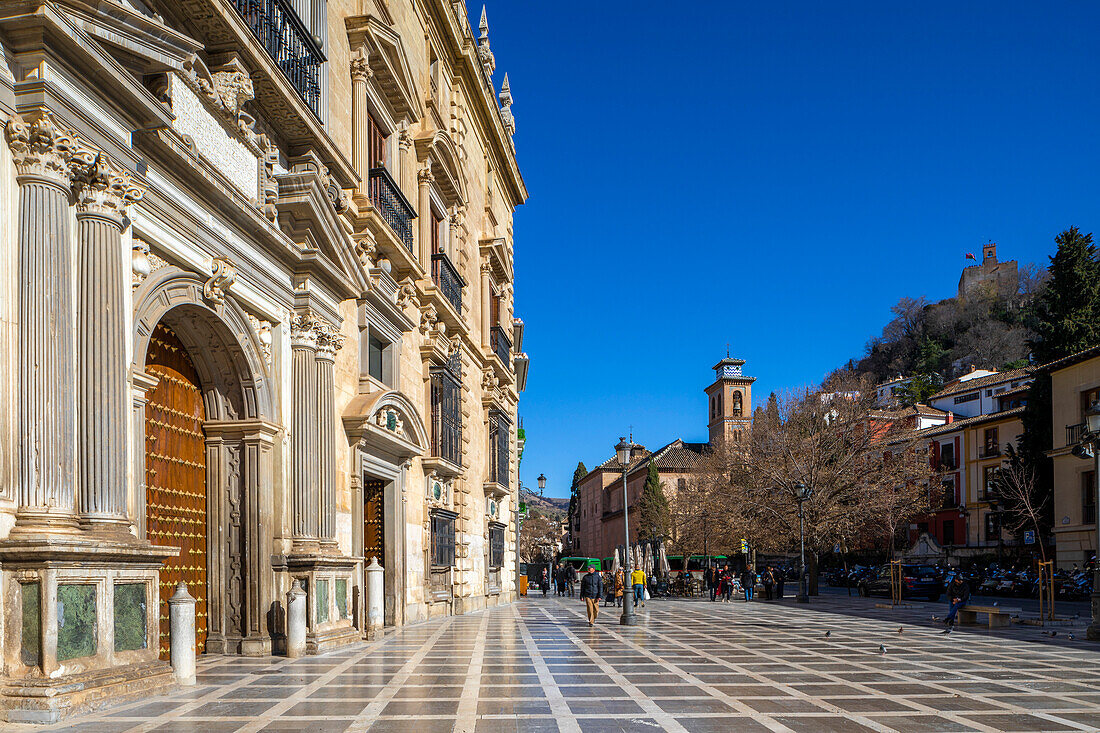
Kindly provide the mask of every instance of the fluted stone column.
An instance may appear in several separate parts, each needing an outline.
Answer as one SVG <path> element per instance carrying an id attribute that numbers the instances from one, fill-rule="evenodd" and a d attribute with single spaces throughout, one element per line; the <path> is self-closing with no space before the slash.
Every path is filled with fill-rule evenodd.
<path id="1" fill-rule="evenodd" d="M 431 172 L 431 164 L 428 160 L 418 174 L 419 187 L 418 206 L 419 238 L 421 265 L 430 276 L 432 266 L 431 259 L 432 252 L 431 233 L 432 217 L 430 203 L 430 187 L 435 178 Z"/>
<path id="2" fill-rule="evenodd" d="M 19 192 L 18 257 L 18 450 L 17 507 L 15 533 L 74 529 L 77 520 L 74 513 L 76 406 L 72 380 L 74 361 L 72 242 L 68 225 L 71 194 L 71 161 L 75 146 L 72 136 L 60 128 L 47 111 L 40 110 L 13 117 L 6 125 L 5 134 L 15 162 Z"/>
<path id="3" fill-rule="evenodd" d="M 327 328 L 320 331 L 316 361 L 318 436 L 318 446 L 317 463 L 319 467 L 320 533 L 321 545 L 329 549 L 336 548 L 336 427 L 334 365 L 336 351 L 341 349 L 343 338 L 336 330 Z"/>
<path id="4" fill-rule="evenodd" d="M 482 345 L 484 349 L 488 350 L 490 346 L 491 316 L 491 297 L 492 297 L 490 276 L 491 274 L 491 265 L 484 263 L 481 267 L 481 327 Z"/>
<path id="5" fill-rule="evenodd" d="M 315 320 L 309 315 L 294 315 L 291 320 L 292 374 L 292 397 L 293 409 L 291 442 L 292 462 L 292 539 L 296 550 L 307 551 L 317 548 L 319 527 L 316 496 L 319 473 L 317 459 L 317 371 L 315 363 L 318 344 Z"/>
<path id="6" fill-rule="evenodd" d="M 360 177 L 359 192 L 368 196 L 369 173 L 372 163 L 369 159 L 367 84 L 372 75 L 366 50 L 363 46 L 354 53 L 350 65 L 350 71 L 352 82 L 352 128 L 353 164 Z"/>
<path id="7" fill-rule="evenodd" d="M 415 184 L 414 164 L 412 155 L 413 141 L 411 130 L 407 122 L 402 122 L 398 132 L 398 144 L 399 156 L 398 160 L 399 170 L 399 179 L 403 192 L 408 193 Z"/>
<path id="8" fill-rule="evenodd" d="M 78 509 L 82 527 L 128 534 L 126 445 L 130 403 L 127 379 L 125 293 L 130 281 L 129 261 L 123 259 L 122 236 L 125 208 L 141 198 L 143 191 L 126 172 L 119 170 L 100 152 L 84 150 L 76 155 L 78 279 L 77 325 Z"/>

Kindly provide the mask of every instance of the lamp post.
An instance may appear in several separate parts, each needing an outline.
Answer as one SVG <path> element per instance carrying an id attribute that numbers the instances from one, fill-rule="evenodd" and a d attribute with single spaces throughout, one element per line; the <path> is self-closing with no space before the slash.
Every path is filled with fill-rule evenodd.
<path id="1" fill-rule="evenodd" d="M 799 588 L 797 602 L 802 603 L 808 603 L 809 599 L 808 590 L 808 579 L 806 571 L 803 504 L 812 496 L 812 490 L 801 482 L 795 485 L 795 497 L 798 504 L 798 511 L 800 535 L 800 551 L 801 557 L 800 566 Z"/>
<path id="2" fill-rule="evenodd" d="M 1094 462 L 1094 481 L 1096 482 L 1094 502 L 1100 501 L 1100 401 L 1096 401 L 1085 413 L 1087 433 L 1082 439 L 1082 444 L 1087 443 L 1091 445 L 1091 456 Z M 1100 640 L 1100 515 L 1096 523 L 1096 562 L 1094 562 L 1093 589 L 1091 596 L 1092 621 L 1086 631 L 1087 638 L 1091 640 Z M 1100 506 L 1100 503 L 1094 503 L 1095 506 Z"/>
<path id="3" fill-rule="evenodd" d="M 619 442 L 615 447 L 617 459 L 623 473 L 623 508 L 625 548 L 623 609 L 620 619 L 620 625 L 636 625 L 638 621 L 631 604 L 628 600 L 626 591 L 632 587 L 630 583 L 631 569 L 631 548 L 628 513 L 627 470 L 631 461 L 633 452 L 633 444 L 627 442 L 625 437 L 621 437 Z"/>

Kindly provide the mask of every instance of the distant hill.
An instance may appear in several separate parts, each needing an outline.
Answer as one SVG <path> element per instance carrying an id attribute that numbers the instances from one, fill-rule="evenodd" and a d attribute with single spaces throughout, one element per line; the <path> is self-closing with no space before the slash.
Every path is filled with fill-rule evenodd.
<path id="1" fill-rule="evenodd" d="M 568 510 L 569 498 L 547 497 L 541 497 L 525 489 L 521 489 L 521 501 L 527 502 L 529 512 L 537 512 L 542 515 L 563 520 Z"/>

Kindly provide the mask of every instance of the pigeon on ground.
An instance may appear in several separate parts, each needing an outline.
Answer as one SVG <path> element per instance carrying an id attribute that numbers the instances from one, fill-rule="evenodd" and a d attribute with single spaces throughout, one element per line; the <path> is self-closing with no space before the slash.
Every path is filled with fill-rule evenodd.
<path id="1" fill-rule="evenodd" d="M 992 605 L 995 607 L 996 607 L 999 605 L 999 601 L 994 601 Z"/>
<path id="2" fill-rule="evenodd" d="M 885 645 L 880 643 L 879 649 L 879 653 L 881 654 L 885 654 L 887 653 L 887 649 Z"/>
<path id="3" fill-rule="evenodd" d="M 831 634 L 831 630 L 826 630 L 825 634 L 824 635 L 825 638 L 830 638 Z"/>
<path id="4" fill-rule="evenodd" d="M 1069 634 L 1068 637 L 1069 640 L 1074 640 L 1075 638 L 1073 634 Z"/>
<path id="5" fill-rule="evenodd" d="M 931 618 L 935 623 L 935 621 L 939 621 L 940 619 L 938 616 L 933 614 Z"/>
<path id="6" fill-rule="evenodd" d="M 899 627 L 897 631 L 898 634 L 902 634 L 903 632 L 903 627 Z"/>

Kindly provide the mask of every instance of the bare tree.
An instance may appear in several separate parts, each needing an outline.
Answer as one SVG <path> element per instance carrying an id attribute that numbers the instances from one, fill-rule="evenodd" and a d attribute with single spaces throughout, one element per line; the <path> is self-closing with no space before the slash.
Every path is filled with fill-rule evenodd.
<path id="1" fill-rule="evenodd" d="M 554 557 L 562 540 L 561 525 L 560 521 L 555 518 L 540 514 L 532 513 L 531 517 L 523 521 L 520 537 L 520 557 L 522 562 L 535 562 L 541 559 L 548 561 Z"/>
<path id="2" fill-rule="evenodd" d="M 1044 522 L 1050 497 L 1039 489 L 1035 468 L 1022 460 L 1013 446 L 1009 444 L 1004 465 L 998 469 L 994 483 L 994 491 L 998 501 L 1004 505 L 1003 526 L 1015 534 L 1019 535 L 1028 530 L 1034 531 L 1042 560 L 1046 561 L 1044 534 Z"/>

